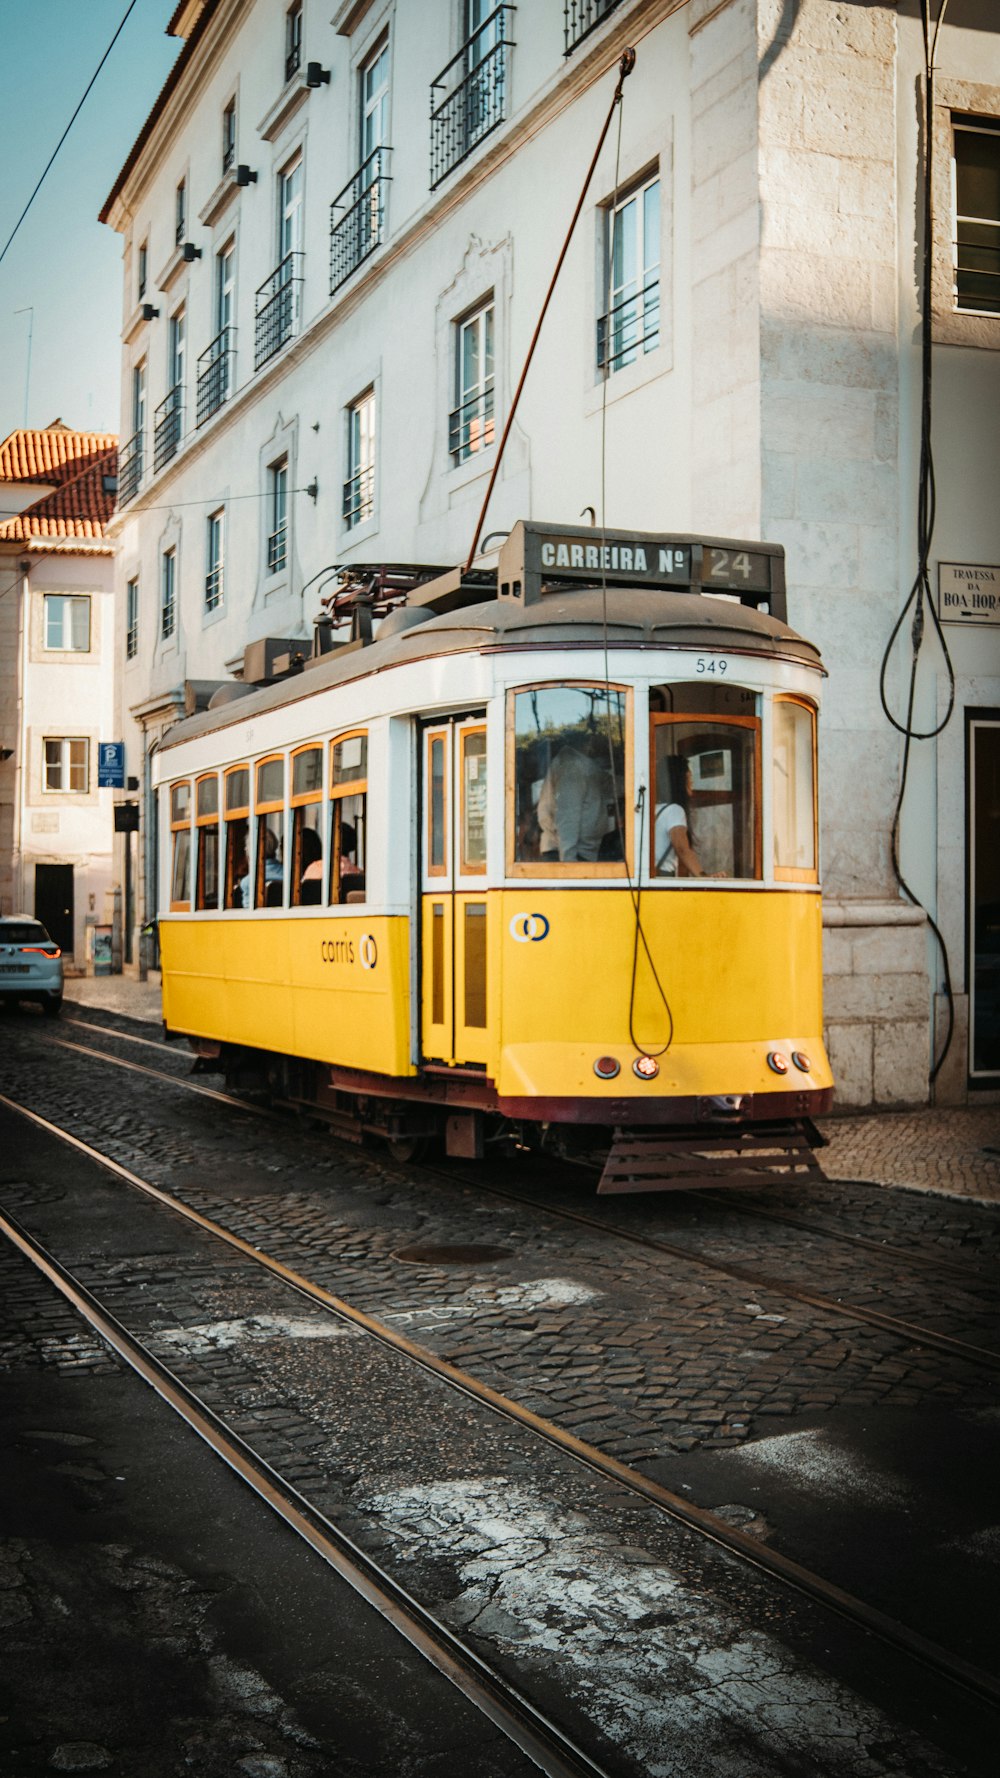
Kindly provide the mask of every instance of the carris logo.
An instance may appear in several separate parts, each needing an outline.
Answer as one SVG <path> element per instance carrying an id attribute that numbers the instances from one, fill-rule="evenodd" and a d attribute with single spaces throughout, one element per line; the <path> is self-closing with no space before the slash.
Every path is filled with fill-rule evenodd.
<path id="1" fill-rule="evenodd" d="M 522 943 L 542 941 L 548 936 L 551 924 L 545 915 L 538 913 L 521 913 L 514 916 L 510 922 L 509 931 L 515 940 Z"/>
<path id="2" fill-rule="evenodd" d="M 364 934 L 360 941 L 360 958 L 363 969 L 372 970 L 376 967 L 378 954 L 376 940 L 371 934 Z"/>
<path id="3" fill-rule="evenodd" d="M 351 964 L 356 960 L 353 939 L 340 938 L 338 939 L 324 939 L 321 943 L 321 956 L 323 961 L 327 963 L 346 963 Z"/>

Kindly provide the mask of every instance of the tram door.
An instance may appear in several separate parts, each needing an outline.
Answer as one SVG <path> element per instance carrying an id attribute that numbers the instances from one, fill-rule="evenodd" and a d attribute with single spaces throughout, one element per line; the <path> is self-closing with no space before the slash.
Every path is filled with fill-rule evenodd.
<path id="1" fill-rule="evenodd" d="M 421 949 L 422 1047 L 424 1060 L 451 1064 L 484 1064 L 487 1059 L 487 928 L 486 859 L 487 776 L 485 719 L 464 717 L 425 727 L 422 734 Z"/>

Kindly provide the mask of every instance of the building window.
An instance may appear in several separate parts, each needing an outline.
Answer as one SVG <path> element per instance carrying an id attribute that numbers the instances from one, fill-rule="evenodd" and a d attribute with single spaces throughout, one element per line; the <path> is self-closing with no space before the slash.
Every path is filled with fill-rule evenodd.
<path id="1" fill-rule="evenodd" d="M 386 145 L 388 138 L 389 54 L 388 40 L 384 40 L 361 68 L 361 159 L 364 164 L 379 146 Z"/>
<path id="2" fill-rule="evenodd" d="M 132 378 L 132 425 L 133 433 L 141 437 L 144 430 L 146 397 L 146 364 L 144 359 L 134 367 Z"/>
<path id="3" fill-rule="evenodd" d="M 460 15 L 465 38 L 461 48 L 431 84 L 431 185 L 433 189 L 493 130 L 505 120 L 507 106 L 510 53 L 515 44 L 507 34 L 515 7 L 502 3 L 496 7 L 490 0 L 464 0 Z"/>
<path id="4" fill-rule="evenodd" d="M 374 516 L 375 436 L 375 390 L 369 390 L 348 408 L 348 477 L 344 485 L 343 498 L 343 518 L 348 530 Z"/>
<path id="5" fill-rule="evenodd" d="M 269 573 L 278 573 L 286 569 L 287 557 L 288 458 L 284 457 L 268 469 L 269 493 L 270 529 L 267 542 L 267 565 Z"/>
<path id="6" fill-rule="evenodd" d="M 607 213 L 607 233 L 605 295 L 608 302 L 607 313 L 599 318 L 597 332 L 597 367 L 609 374 L 635 362 L 640 355 L 653 349 L 659 342 L 660 194 L 658 174 L 642 183 Z"/>
<path id="7" fill-rule="evenodd" d="M 176 189 L 175 202 L 175 243 L 179 246 L 184 242 L 187 225 L 187 203 L 186 180 L 181 180 Z"/>
<path id="8" fill-rule="evenodd" d="M 455 326 L 455 407 L 449 418 L 449 449 L 457 465 L 494 442 L 494 304 L 491 299 Z"/>
<path id="9" fill-rule="evenodd" d="M 144 466 L 144 439 L 146 396 L 146 364 L 144 360 L 132 368 L 132 435 L 123 446 L 119 454 L 118 476 L 119 500 L 121 505 L 127 504 L 137 493 L 142 481 Z"/>
<path id="10" fill-rule="evenodd" d="M 629 693 L 622 688 L 588 683 L 528 687 L 512 693 L 508 758 L 508 866 L 514 874 L 624 875 L 626 866 L 621 824 L 632 807 L 631 785 L 627 762 L 631 758 Z"/>
<path id="11" fill-rule="evenodd" d="M 45 626 L 45 649 L 88 653 L 90 651 L 91 600 L 89 596 L 48 594 L 44 598 Z"/>
<path id="12" fill-rule="evenodd" d="M 955 263 L 955 296 L 957 309 L 994 315 L 1000 313 L 1000 121 L 986 118 L 954 120 Z"/>
<path id="13" fill-rule="evenodd" d="M 224 510 L 220 510 L 207 517 L 207 567 L 205 589 L 205 607 L 207 612 L 215 611 L 222 604 L 224 565 Z"/>
<path id="14" fill-rule="evenodd" d="M 132 660 L 137 656 L 138 638 L 139 583 L 138 577 L 127 581 L 126 592 L 126 660 Z"/>
<path id="15" fill-rule="evenodd" d="M 204 352 L 199 356 L 197 368 L 197 425 L 201 426 L 231 395 L 234 383 L 236 332 L 234 324 L 235 276 L 235 245 L 231 239 L 216 255 L 215 288 L 215 336 Z"/>
<path id="16" fill-rule="evenodd" d="M 44 774 L 43 789 L 47 792 L 86 794 L 89 789 L 89 742 L 84 738 L 46 738 L 43 743 L 44 755 Z"/>
<path id="17" fill-rule="evenodd" d="M 302 9 L 301 0 L 296 1 L 287 11 L 285 17 L 285 80 L 289 82 L 300 69 L 302 57 Z"/>
<path id="18" fill-rule="evenodd" d="M 154 471 L 158 472 L 176 453 L 180 445 L 183 429 L 183 410 L 186 340 L 186 318 L 183 306 L 170 318 L 168 349 L 168 393 L 154 412 Z"/>
<path id="19" fill-rule="evenodd" d="M 564 13 L 564 29 L 565 52 L 567 56 L 616 9 L 621 0 L 565 0 Z"/>
<path id="20" fill-rule="evenodd" d="M 141 300 L 145 295 L 148 279 L 148 244 L 145 240 L 138 248 L 137 271 L 137 299 Z"/>
<path id="21" fill-rule="evenodd" d="M 236 157 L 236 102 L 234 97 L 224 108 L 222 122 L 222 169 L 225 174 L 234 166 Z"/>
<path id="22" fill-rule="evenodd" d="M 166 641 L 174 635 L 176 620 L 176 550 L 172 549 L 165 552 L 162 558 L 161 577 L 161 638 Z"/>

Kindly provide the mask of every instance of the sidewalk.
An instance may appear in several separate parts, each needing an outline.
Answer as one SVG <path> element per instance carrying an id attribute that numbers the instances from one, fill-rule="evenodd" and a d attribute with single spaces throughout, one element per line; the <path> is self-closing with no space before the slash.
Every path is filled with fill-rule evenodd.
<path id="1" fill-rule="evenodd" d="M 956 1108 L 932 1108 L 824 1118 L 818 1122 L 830 1145 L 821 1151 L 821 1163 L 828 1180 L 867 1180 L 879 1185 L 941 1194 L 986 1203 L 1000 1203 L 1000 1103 Z M 160 973 L 152 972 L 145 983 L 127 976 L 67 977 L 64 999 L 82 1008 L 94 1007 L 159 1026 L 162 1022 Z"/>

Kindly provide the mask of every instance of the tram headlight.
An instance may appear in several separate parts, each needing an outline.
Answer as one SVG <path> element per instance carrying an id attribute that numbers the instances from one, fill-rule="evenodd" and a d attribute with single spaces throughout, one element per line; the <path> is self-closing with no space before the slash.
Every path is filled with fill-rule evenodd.
<path id="1" fill-rule="evenodd" d="M 782 1076 L 787 1074 L 789 1065 L 785 1056 L 780 1051 L 770 1051 L 767 1057 L 768 1067 L 776 1074 Z"/>
<path id="2" fill-rule="evenodd" d="M 617 1059 L 612 1056 L 605 1055 L 598 1058 L 594 1063 L 594 1073 L 601 1079 L 608 1080 L 616 1078 L 620 1071 L 620 1064 Z"/>
<path id="3" fill-rule="evenodd" d="M 804 1073 L 809 1073 L 811 1070 L 811 1061 L 808 1055 L 799 1050 L 792 1051 L 792 1060 L 797 1069 Z"/>

